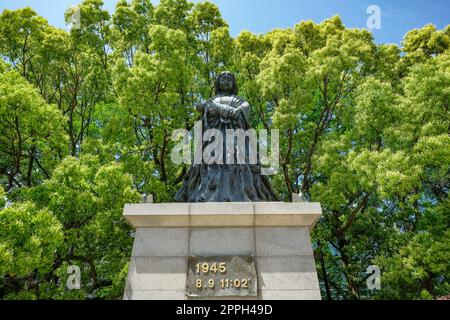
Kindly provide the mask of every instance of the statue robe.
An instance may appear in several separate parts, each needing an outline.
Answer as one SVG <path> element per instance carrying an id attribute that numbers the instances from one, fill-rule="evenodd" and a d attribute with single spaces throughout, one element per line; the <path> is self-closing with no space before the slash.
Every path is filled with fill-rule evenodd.
<path id="1" fill-rule="evenodd" d="M 261 168 L 259 161 L 255 164 L 249 163 L 249 156 L 250 146 L 246 142 L 245 153 L 245 164 L 239 164 L 237 160 L 237 154 L 238 150 L 234 150 L 234 164 L 227 164 L 227 142 L 227 130 L 231 129 L 236 130 L 241 129 L 245 131 L 251 128 L 249 120 L 250 111 L 250 107 L 248 103 L 240 97 L 233 95 L 229 96 L 219 95 L 209 101 L 219 106 L 228 106 L 240 110 L 239 116 L 235 119 L 228 117 L 221 116 L 217 109 L 212 111 L 207 107 L 201 107 L 198 111 L 203 113 L 203 118 L 202 123 L 204 132 L 209 129 L 217 129 L 222 133 L 223 139 L 223 164 L 208 164 L 203 161 L 202 164 L 193 164 L 183 180 L 183 186 L 176 195 L 175 200 L 178 202 L 246 202 L 277 201 L 277 198 L 271 187 L 269 179 L 265 176 L 261 176 Z M 203 150 L 208 146 L 211 142 L 203 142 Z"/>

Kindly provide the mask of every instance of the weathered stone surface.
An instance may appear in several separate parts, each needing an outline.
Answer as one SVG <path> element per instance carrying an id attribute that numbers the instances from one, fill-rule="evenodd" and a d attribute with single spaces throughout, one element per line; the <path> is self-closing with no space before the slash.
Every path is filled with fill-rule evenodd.
<path id="1" fill-rule="evenodd" d="M 256 227 L 300 227 L 307 226 L 311 228 L 315 225 L 320 218 L 322 210 L 319 203 L 287 203 L 267 202 L 265 203 L 254 203 L 255 211 L 255 223 Z"/>
<path id="2" fill-rule="evenodd" d="M 129 276 L 128 289 L 132 291 L 184 291 L 185 289 L 187 263 L 186 258 L 182 257 L 171 258 L 167 257 L 136 257 L 132 259 L 129 268 Z"/>
<path id="3" fill-rule="evenodd" d="M 261 300 L 321 300 L 320 290 L 260 290 L 259 295 Z"/>
<path id="4" fill-rule="evenodd" d="M 262 228 L 256 228 L 256 251 L 258 256 L 271 256 L 312 255 L 313 253 L 312 247 L 310 241 L 310 235 L 309 228 L 305 227 L 288 228 L 290 227 L 283 228 L 279 227 L 275 228 L 267 227 Z"/>
<path id="5" fill-rule="evenodd" d="M 242 301 L 246 301 L 259 300 L 259 296 L 255 297 L 204 297 L 200 298 L 196 297 L 188 297 L 187 300 L 198 301 L 198 300 L 205 301 L 235 301 L 237 300 Z"/>
<path id="6" fill-rule="evenodd" d="M 210 203 L 188 204 L 179 203 L 166 205 L 142 204 L 125 207 L 124 214 L 136 229 L 135 238 L 124 299 L 137 300 L 187 300 L 185 294 L 187 270 L 187 257 L 191 255 L 204 256 L 255 256 L 256 270 L 258 274 L 258 299 L 286 299 L 291 300 L 320 299 L 319 286 L 310 239 L 310 229 L 320 216 L 321 210 L 319 204 L 309 203 Z M 223 300 L 228 298 L 213 298 L 211 300 Z"/>
<path id="7" fill-rule="evenodd" d="M 214 203 L 194 203 L 190 204 L 190 211 L 192 215 L 211 215 L 209 214 L 218 215 L 229 215 L 233 216 L 242 214 L 243 215 L 254 215 L 254 204 L 249 202 L 235 203 Z"/>
<path id="8" fill-rule="evenodd" d="M 189 228 L 138 228 L 136 231 L 132 255 L 134 257 L 145 257 L 150 256 L 165 257 L 171 257 L 188 256 L 189 234 Z"/>
<path id="9" fill-rule="evenodd" d="M 188 227 L 189 225 L 190 204 L 173 204 L 169 203 L 165 204 L 158 204 L 146 203 L 144 204 L 126 204 L 124 210 L 124 216 L 127 220 L 134 228 L 157 227 Z"/>
<path id="10" fill-rule="evenodd" d="M 255 222 L 254 207 L 252 203 L 192 203 L 190 209 L 190 227 L 253 227 Z"/>
<path id="11" fill-rule="evenodd" d="M 196 228 L 191 230 L 189 250 L 190 255 L 205 256 L 230 255 L 255 255 L 255 245 L 254 232 L 253 228 Z"/>
<path id="12" fill-rule="evenodd" d="M 184 291 L 132 291 L 134 292 L 129 292 L 125 299 L 123 300 L 146 300 L 144 301 L 153 300 L 187 300 L 186 296 Z"/>
<path id="13" fill-rule="evenodd" d="M 300 202 L 294 203 L 272 202 L 260 202 L 258 203 L 254 203 L 255 213 L 257 215 L 281 215 L 279 214 L 288 215 L 314 215 L 321 214 L 321 207 L 319 203 Z"/>
<path id="14" fill-rule="evenodd" d="M 267 202 L 263 203 L 190 203 L 168 204 L 144 204 L 126 205 L 124 211 L 124 216 L 134 228 L 167 227 L 251 227 L 255 226 L 260 227 L 311 227 L 317 222 L 321 214 L 320 204 L 316 203 L 296 203 Z"/>
<path id="15" fill-rule="evenodd" d="M 256 262 L 258 273 L 258 285 L 259 289 L 281 290 L 320 290 L 313 256 L 291 256 L 283 257 L 279 256 L 277 257 L 257 257 Z"/>

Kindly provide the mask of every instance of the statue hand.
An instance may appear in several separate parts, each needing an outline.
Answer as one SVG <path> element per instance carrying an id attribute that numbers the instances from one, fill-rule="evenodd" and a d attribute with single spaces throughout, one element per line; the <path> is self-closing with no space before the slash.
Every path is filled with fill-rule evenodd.
<path id="1" fill-rule="evenodd" d="M 234 120 L 237 120 L 242 112 L 241 108 L 236 108 L 235 110 L 234 108 L 231 114 L 231 118 Z"/>
<path id="2" fill-rule="evenodd" d="M 205 101 L 207 102 L 199 103 L 195 106 L 195 107 L 198 112 L 201 113 L 208 111 L 209 112 L 217 113 L 218 109 L 218 107 L 214 102 L 210 101 Z"/>
<path id="3" fill-rule="evenodd" d="M 220 109 L 220 113 L 221 117 L 226 118 L 224 119 L 229 119 L 231 118 L 233 113 L 235 109 L 232 107 L 225 105 L 221 105 Z"/>
<path id="4" fill-rule="evenodd" d="M 195 108 L 199 113 L 203 113 L 206 109 L 206 104 L 204 103 L 198 103 L 195 107 Z"/>
<path id="5" fill-rule="evenodd" d="M 215 104 L 215 103 L 211 101 L 207 101 L 207 102 L 203 104 L 203 111 L 206 112 L 211 115 L 214 116 L 219 114 L 220 110 L 219 106 Z"/>
<path id="6" fill-rule="evenodd" d="M 207 101 L 205 105 L 204 110 L 207 110 L 209 114 L 213 116 L 220 115 L 222 118 L 227 119 L 237 119 L 241 112 L 240 108 L 236 109 L 230 106 L 222 104 L 219 104 L 211 101 Z"/>

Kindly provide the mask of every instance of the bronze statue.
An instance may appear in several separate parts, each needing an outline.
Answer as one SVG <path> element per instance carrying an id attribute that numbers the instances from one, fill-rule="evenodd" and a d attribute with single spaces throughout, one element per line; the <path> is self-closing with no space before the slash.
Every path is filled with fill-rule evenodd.
<path id="1" fill-rule="evenodd" d="M 261 173 L 261 167 L 259 163 L 259 159 L 255 162 L 249 161 L 251 152 L 257 152 L 247 143 L 245 147 L 245 162 L 237 161 L 238 153 L 235 148 L 227 150 L 226 138 L 231 130 L 245 131 L 251 129 L 250 122 L 250 106 L 248 102 L 238 96 L 238 87 L 234 75 L 229 72 L 222 72 L 218 77 L 215 85 L 216 95 L 205 103 L 198 105 L 196 110 L 202 113 L 202 126 L 204 131 L 211 129 L 221 131 L 223 138 L 223 160 L 218 163 L 209 163 L 193 164 L 184 179 L 182 187 L 176 195 L 175 200 L 179 202 L 246 202 L 277 201 L 277 197 L 271 187 L 269 179 Z M 234 158 L 233 165 L 226 161 L 231 150 Z M 204 147 L 213 142 L 204 142 Z"/>

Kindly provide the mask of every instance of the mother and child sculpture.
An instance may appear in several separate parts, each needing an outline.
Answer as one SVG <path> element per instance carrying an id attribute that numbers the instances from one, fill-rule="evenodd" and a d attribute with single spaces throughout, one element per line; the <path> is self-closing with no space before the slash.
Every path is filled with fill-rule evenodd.
<path id="1" fill-rule="evenodd" d="M 242 132 L 251 129 L 250 120 L 250 104 L 238 95 L 238 86 L 234 75 L 229 72 L 222 72 L 217 78 L 215 84 L 215 96 L 204 103 L 197 105 L 196 110 L 202 114 L 202 132 L 213 129 L 219 131 L 223 138 L 223 160 L 215 163 L 204 161 L 200 164 L 196 163 L 191 166 L 184 179 L 182 187 L 175 196 L 176 202 L 251 202 L 278 201 L 277 197 L 272 188 L 268 177 L 261 174 L 261 167 L 258 155 L 256 164 L 250 161 L 249 153 L 254 151 L 247 143 L 244 149 L 245 155 L 245 161 L 227 161 L 231 151 L 236 158 L 241 151 L 237 151 L 233 143 L 233 150 L 227 150 L 227 135 L 233 130 Z M 214 141 L 203 142 L 202 148 L 206 147 Z"/>

